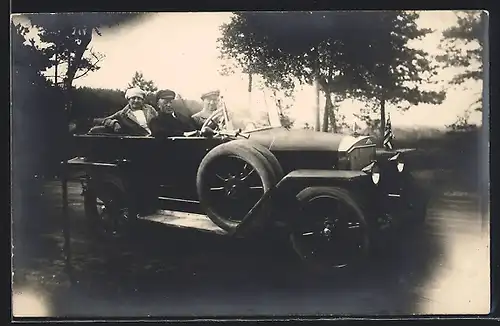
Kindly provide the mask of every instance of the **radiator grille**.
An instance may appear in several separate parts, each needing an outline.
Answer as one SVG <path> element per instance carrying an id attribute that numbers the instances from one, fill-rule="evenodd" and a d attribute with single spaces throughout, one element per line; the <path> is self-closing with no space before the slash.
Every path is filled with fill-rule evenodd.
<path id="1" fill-rule="evenodd" d="M 360 170 L 372 162 L 375 158 L 376 153 L 375 146 L 366 146 L 360 147 L 354 149 L 349 153 L 349 157 L 350 165 L 351 170 Z"/>

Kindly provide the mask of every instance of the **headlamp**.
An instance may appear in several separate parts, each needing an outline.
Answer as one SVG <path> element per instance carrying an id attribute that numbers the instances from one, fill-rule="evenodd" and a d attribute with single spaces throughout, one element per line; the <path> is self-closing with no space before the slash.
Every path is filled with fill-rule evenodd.
<path id="1" fill-rule="evenodd" d="M 395 162 L 396 163 L 396 167 L 399 173 L 403 172 L 405 165 L 405 164 L 402 159 L 401 153 L 397 153 L 397 154 L 390 158 L 389 161 Z"/>
<path id="2" fill-rule="evenodd" d="M 375 162 L 373 162 L 361 170 L 364 172 L 370 174 L 372 181 L 375 185 L 378 185 L 380 181 L 381 176 L 380 169 L 377 163 Z"/>
<path id="3" fill-rule="evenodd" d="M 380 170 L 377 164 L 374 164 L 373 168 L 372 166 L 371 174 L 372 182 L 376 185 L 378 185 L 379 184 L 381 175 L 380 174 Z"/>

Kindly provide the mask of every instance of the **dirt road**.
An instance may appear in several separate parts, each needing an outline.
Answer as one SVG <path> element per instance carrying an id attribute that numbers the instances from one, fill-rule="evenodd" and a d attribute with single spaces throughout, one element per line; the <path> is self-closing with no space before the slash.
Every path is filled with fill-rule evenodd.
<path id="1" fill-rule="evenodd" d="M 316 315 L 417 314 L 480 314 L 489 312 L 489 227 L 481 219 L 478 197 L 466 192 L 443 191 L 433 199 L 425 229 L 410 236 L 406 236 L 388 250 L 378 254 L 362 274 L 312 279 L 297 271 L 289 251 L 273 244 L 263 241 L 257 246 L 244 241 L 232 240 L 221 236 L 160 226 L 145 225 L 139 228 L 135 239 L 97 245 L 83 230 L 82 223 L 83 209 L 78 184 L 70 185 L 70 207 L 73 218 L 73 266 L 76 286 L 69 287 L 61 254 L 62 232 L 56 227 L 60 221 L 60 184 L 48 183 L 39 197 L 45 208 L 38 218 L 39 231 L 31 233 L 29 238 L 18 236 L 14 253 L 15 282 L 14 309 L 20 314 L 39 305 L 37 314 L 53 316 L 105 317 L 186 316 Z"/>

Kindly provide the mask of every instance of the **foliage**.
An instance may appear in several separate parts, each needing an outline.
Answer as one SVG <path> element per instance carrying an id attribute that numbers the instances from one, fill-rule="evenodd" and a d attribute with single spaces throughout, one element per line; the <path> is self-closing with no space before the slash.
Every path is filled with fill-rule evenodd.
<path id="1" fill-rule="evenodd" d="M 74 119 L 83 118 L 87 118 L 102 117 L 113 113 L 124 107 L 127 103 L 123 91 L 119 90 L 85 87 L 81 87 L 74 90 Z"/>
<path id="2" fill-rule="evenodd" d="M 359 113 L 354 114 L 355 117 L 366 124 L 366 127 L 363 133 L 368 133 L 372 135 L 380 136 L 380 125 L 381 125 L 379 105 L 378 105 L 372 101 L 366 101 L 364 106 L 360 106 Z"/>
<path id="3" fill-rule="evenodd" d="M 146 80 L 142 72 L 136 71 L 133 77 L 131 82 L 128 84 L 128 88 L 137 87 L 141 88 L 144 91 L 148 94 L 155 93 L 158 89 L 158 88 L 154 83 L 154 81 L 150 80 Z"/>
<path id="4" fill-rule="evenodd" d="M 456 11 L 457 21 L 455 25 L 443 31 L 441 48 L 446 50 L 446 54 L 442 55 L 437 58 L 446 67 L 455 67 L 462 68 L 462 72 L 458 73 L 452 80 L 451 83 L 456 85 L 463 84 L 468 81 L 477 81 L 482 80 L 483 70 L 483 62 L 484 42 L 486 41 L 487 15 L 485 12 L 473 11 Z M 473 105 L 474 110 L 478 111 L 482 111 L 482 96 L 481 94 Z"/>
<path id="5" fill-rule="evenodd" d="M 46 66 L 45 57 L 39 52 L 27 41 L 25 36 L 28 31 L 24 26 L 11 24 L 11 51 L 12 56 L 11 77 L 11 106 L 12 138 L 12 165 L 16 167 L 13 178 L 15 183 L 24 181 L 28 178 L 48 172 L 49 168 L 60 162 L 61 156 L 57 150 L 60 146 L 53 146 L 58 143 L 65 126 L 65 121 L 58 109 L 61 98 L 59 92 L 51 87 L 40 71 Z"/>
<path id="6" fill-rule="evenodd" d="M 37 50 L 34 39 L 27 40 L 26 36 L 29 32 L 29 28 L 25 27 L 20 24 L 15 25 L 11 22 L 12 66 L 14 75 L 19 74 L 23 74 L 33 82 L 32 84 L 47 86 L 47 84 L 41 72 L 49 65 L 47 58 Z"/>
<path id="7" fill-rule="evenodd" d="M 334 105 L 330 94 L 335 94 L 336 100 L 341 101 L 347 97 L 398 103 L 405 101 L 411 104 L 422 102 L 431 103 L 438 103 L 444 99 L 444 93 L 424 91 L 419 85 L 427 81 L 434 75 L 434 68 L 427 58 L 428 54 L 423 51 L 412 49 L 408 46 L 408 41 L 425 36 L 430 31 L 417 28 L 415 21 L 418 17 L 416 13 L 400 11 L 378 12 L 289 12 L 257 13 L 253 12 L 237 13 L 229 23 L 222 26 L 222 36 L 219 40 L 221 57 L 234 59 L 245 71 L 262 75 L 268 84 L 277 85 L 286 89 L 294 88 L 296 82 L 309 84 L 317 80 L 326 99 L 323 128 L 326 132 L 331 126 L 334 132 L 337 127 Z"/>
<path id="8" fill-rule="evenodd" d="M 77 78 L 83 77 L 89 72 L 99 69 L 97 64 L 103 57 L 88 48 L 94 33 L 101 35 L 100 28 L 114 26 L 137 17 L 139 14 L 121 13 L 60 13 L 56 14 L 25 14 L 32 26 L 37 29 L 39 39 L 42 45 L 36 45 L 32 41 L 32 46 L 45 55 L 48 62 L 47 69 L 54 68 L 55 72 L 64 61 L 65 66 L 65 71 L 62 82 L 65 98 L 65 105 L 69 115 L 72 98 L 73 81 Z M 55 84 L 59 85 L 58 76 L 58 72 L 54 76 Z"/>
<path id="9" fill-rule="evenodd" d="M 463 115 L 461 115 L 457 116 L 457 120 L 453 123 L 449 125 L 445 126 L 448 128 L 452 130 L 453 131 L 466 131 L 473 130 L 477 128 L 477 125 L 475 124 L 470 123 L 470 118 L 471 112 L 470 110 L 466 110 Z"/>
<path id="10" fill-rule="evenodd" d="M 436 91 L 425 89 L 437 82 L 432 79 L 437 74 L 436 70 L 438 66 L 432 63 L 432 58 L 429 53 L 421 49 L 416 49 L 408 45 L 410 41 L 423 39 L 432 30 L 428 29 L 422 29 L 417 26 L 418 13 L 407 11 L 391 11 L 380 13 L 371 17 L 371 23 L 374 28 L 369 46 L 365 49 L 363 59 L 361 72 L 365 75 L 365 80 L 354 93 L 356 97 L 365 100 L 372 110 L 361 110 L 360 115 L 361 120 L 365 121 L 370 129 L 379 128 L 378 134 L 383 135 L 385 127 L 386 116 L 385 111 L 387 104 L 391 104 L 402 110 L 407 110 L 412 105 L 416 105 L 420 103 L 439 104 L 445 100 L 445 91 Z M 379 112 L 379 119 L 372 120 L 370 112 Z"/>

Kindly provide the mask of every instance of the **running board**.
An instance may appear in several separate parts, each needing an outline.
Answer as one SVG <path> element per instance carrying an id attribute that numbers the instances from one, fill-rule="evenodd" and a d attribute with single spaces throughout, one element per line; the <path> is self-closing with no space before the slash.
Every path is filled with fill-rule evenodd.
<path id="1" fill-rule="evenodd" d="M 164 224 L 170 226 L 178 227 L 183 228 L 195 229 L 201 231 L 214 233 L 222 235 L 226 235 L 228 233 L 216 225 L 205 215 L 200 214 L 183 212 L 179 211 L 165 210 L 161 210 L 156 213 L 145 217 L 140 217 L 141 220 Z"/>
<path id="2" fill-rule="evenodd" d="M 198 201 L 186 199 L 168 197 L 166 196 L 158 196 L 158 208 L 162 210 L 178 211 L 183 212 L 193 213 L 200 214 L 204 215 L 204 212 L 200 205 Z"/>

